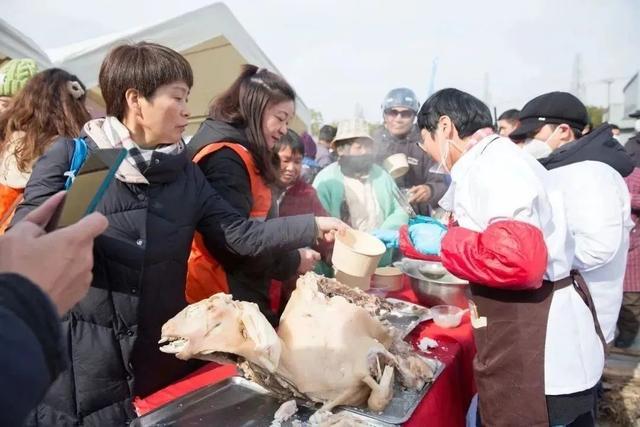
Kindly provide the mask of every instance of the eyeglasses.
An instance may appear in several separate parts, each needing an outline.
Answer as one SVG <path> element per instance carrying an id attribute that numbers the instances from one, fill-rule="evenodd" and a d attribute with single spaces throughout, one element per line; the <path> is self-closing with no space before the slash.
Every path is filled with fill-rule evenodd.
<path id="1" fill-rule="evenodd" d="M 412 110 L 404 110 L 400 111 L 395 109 L 387 109 L 383 111 L 385 115 L 395 118 L 395 117 L 399 116 L 406 119 L 408 118 L 412 118 L 415 114 Z"/>

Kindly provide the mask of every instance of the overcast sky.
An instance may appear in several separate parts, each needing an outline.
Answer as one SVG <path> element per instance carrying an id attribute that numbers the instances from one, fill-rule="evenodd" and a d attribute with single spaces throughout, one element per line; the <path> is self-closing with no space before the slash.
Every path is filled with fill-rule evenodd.
<path id="1" fill-rule="evenodd" d="M 582 79 L 586 103 L 606 105 L 606 86 L 601 79 L 617 78 L 612 87 L 612 102 L 622 101 L 622 87 L 640 67 L 640 0 L 538 0 L 432 1 L 373 0 L 363 1 L 337 0 L 312 1 L 308 0 L 230 0 L 225 2 L 248 32 L 294 87 L 308 106 L 321 111 L 327 121 L 352 116 L 358 102 L 369 120 L 380 120 L 380 104 L 386 92 L 394 87 L 406 86 L 415 90 L 421 102 L 427 97 L 434 57 L 438 62 L 434 88 L 457 87 L 484 99 L 487 85 L 491 103 L 497 106 L 498 112 L 511 107 L 520 108 L 529 99 L 546 91 L 571 89 L 576 54 L 580 54 Z M 212 3 L 207 0 L 3 0 L 3 19 L 30 35 L 41 45 L 48 48 L 153 22 Z M 68 19 L 68 10 L 86 10 L 85 19 L 75 21 Z M 34 17 L 45 18 L 49 25 L 33 27 Z"/>

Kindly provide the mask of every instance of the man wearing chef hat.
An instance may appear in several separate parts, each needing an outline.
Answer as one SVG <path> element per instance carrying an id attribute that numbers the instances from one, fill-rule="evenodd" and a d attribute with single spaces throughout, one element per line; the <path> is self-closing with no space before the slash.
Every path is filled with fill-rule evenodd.
<path id="1" fill-rule="evenodd" d="M 479 410 L 483 425 L 510 425 L 543 426 L 568 424 L 586 415 L 592 416 L 596 386 L 602 374 L 604 363 L 604 343 L 588 288 L 580 276 L 573 273 L 574 241 L 568 229 L 562 192 L 554 186 L 548 172 L 531 156 L 513 144 L 512 140 L 493 134 L 490 110 L 475 97 L 455 89 L 444 89 L 431 96 L 419 110 L 418 123 L 423 141 L 422 148 L 430 154 L 451 177 L 451 186 L 439 204 L 452 213 L 459 226 L 450 228 L 442 242 L 441 257 L 444 266 L 455 275 L 469 280 L 471 317 L 477 349 L 474 370 L 479 397 Z"/>

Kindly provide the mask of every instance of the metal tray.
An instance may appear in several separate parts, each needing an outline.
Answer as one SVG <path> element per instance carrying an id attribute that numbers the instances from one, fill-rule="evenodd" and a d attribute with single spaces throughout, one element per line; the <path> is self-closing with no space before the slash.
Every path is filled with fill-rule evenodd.
<path id="1" fill-rule="evenodd" d="M 171 426 L 178 427 L 205 427 L 216 426 L 269 427 L 272 423 L 274 414 L 282 403 L 262 387 L 239 376 L 234 376 L 216 384 L 208 386 L 186 395 L 143 416 L 132 421 L 129 427 L 167 427 Z M 294 420 L 306 422 L 316 409 L 310 406 L 306 407 L 303 402 L 298 402 L 298 411 L 293 419 L 282 423 L 280 427 L 291 427 Z M 392 427 L 395 426 L 372 418 L 365 414 L 349 411 L 357 419 L 372 427 Z M 339 412 L 347 409 L 338 409 L 333 412 Z"/>
<path id="2" fill-rule="evenodd" d="M 210 426 L 270 426 L 275 413 L 282 403 L 267 390 L 259 385 L 239 376 L 234 376 L 223 381 L 200 389 L 184 396 L 132 421 L 129 427 Z M 444 369 L 442 362 L 435 361 L 438 365 L 433 379 L 419 391 L 404 390 L 396 381 L 394 397 L 383 413 L 374 413 L 368 410 L 354 407 L 339 407 L 334 412 L 346 411 L 372 427 L 391 427 L 400 425 L 409 419 L 434 382 Z M 311 402 L 298 401 L 298 412 L 292 420 L 282 423 L 280 427 L 291 427 L 293 420 L 307 421 L 316 409 Z"/>
<path id="3" fill-rule="evenodd" d="M 386 298 L 387 301 L 393 304 L 397 308 L 387 313 L 380 317 L 381 320 L 386 320 L 402 332 L 402 336 L 403 338 L 410 334 L 420 323 L 432 319 L 432 315 L 430 309 L 420 305 L 393 298 Z"/>
<path id="4" fill-rule="evenodd" d="M 382 413 L 375 413 L 366 409 L 354 407 L 342 407 L 349 412 L 363 415 L 384 423 L 395 425 L 400 425 L 408 421 L 415 410 L 444 369 L 444 364 L 434 359 L 428 359 L 435 362 L 437 367 L 432 380 L 428 383 L 419 391 L 409 390 L 405 389 L 396 381 L 392 400 Z"/>

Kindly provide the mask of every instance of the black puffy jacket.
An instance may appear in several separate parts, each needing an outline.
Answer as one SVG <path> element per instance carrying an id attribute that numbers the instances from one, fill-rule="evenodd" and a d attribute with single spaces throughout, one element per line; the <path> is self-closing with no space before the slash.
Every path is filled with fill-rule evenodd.
<path id="1" fill-rule="evenodd" d="M 583 137 L 562 146 L 552 152 L 548 157 L 539 159 L 539 161 L 545 168 L 549 170 L 586 160 L 595 161 L 599 161 L 607 164 L 613 168 L 624 177 L 628 176 L 632 173 L 635 166 L 633 158 L 617 140 L 613 136 L 610 126 L 605 124 L 595 129 L 591 132 Z"/>
<path id="2" fill-rule="evenodd" d="M 624 147 L 627 152 L 631 156 L 635 163 L 636 167 L 640 167 L 640 132 L 627 141 Z"/>
<path id="3" fill-rule="evenodd" d="M 409 164 L 409 171 L 403 176 L 396 179 L 397 185 L 401 188 L 408 188 L 419 185 L 427 185 L 431 188 L 432 198 L 426 203 L 413 204 L 417 214 L 430 215 L 430 210 L 438 208 L 438 203 L 448 188 L 444 175 L 430 172 L 430 168 L 435 165 L 434 161 L 419 145 L 421 138 L 417 126 L 413 126 L 411 132 L 403 138 L 399 138 L 390 134 L 386 127 L 381 126 L 372 133 L 376 146 L 375 150 L 376 162 L 381 165 L 388 156 L 398 153 L 406 154 Z"/>
<path id="4" fill-rule="evenodd" d="M 287 280 L 295 276 L 300 262 L 300 254 L 295 250 L 275 258 L 272 253 L 265 256 L 248 259 L 230 259 L 226 257 L 220 261 L 224 266 L 231 294 L 237 299 L 256 303 L 262 312 L 273 325 L 277 324 L 277 315 L 270 308 L 269 288 L 270 279 Z M 244 218 L 249 218 L 253 203 L 250 178 L 245 164 L 238 154 L 230 148 L 225 147 L 201 159 L 198 164 L 212 187 Z M 238 144 L 249 149 L 249 144 L 244 129 L 238 128 L 224 122 L 208 118 L 204 121 L 187 146 L 188 153 L 192 159 L 204 147 L 215 142 L 229 142 Z M 273 197 L 271 210 L 266 218 L 277 216 L 277 205 Z"/>
<path id="5" fill-rule="evenodd" d="M 0 355 L 0 364 L 2 371 L 0 378 L 0 426 L 15 426 L 22 425 L 29 412 L 36 407 L 53 381 L 65 367 L 64 348 L 59 323 L 59 318 L 54 306 L 41 289 L 24 277 L 14 274 L 0 274 L 0 340 L 5 344 Z"/>
<path id="6" fill-rule="evenodd" d="M 192 372 L 201 362 L 184 362 L 157 350 L 162 324 L 186 306 L 184 291 L 188 257 L 195 229 L 202 233 L 208 248 L 214 255 L 223 254 L 228 257 L 258 256 L 267 253 L 280 254 L 315 242 L 315 223 L 312 215 L 261 222 L 245 221 L 211 187 L 204 176 L 183 151 L 178 156 L 154 152 L 150 166 L 144 174 L 150 185 L 129 184 L 114 179 L 97 208 L 109 219 L 109 229 L 95 241 L 93 279 L 88 295 L 69 312 L 62 322 L 64 340 L 68 346 L 69 369 L 60 375 L 30 421 L 31 425 L 85 425 L 108 426 L 123 425 L 135 416 L 131 402 L 135 396 L 146 396 Z M 25 200 L 17 210 L 14 221 L 19 220 L 49 197 L 63 188 L 74 147 L 72 140 L 63 139 L 56 142 L 37 162 L 25 191 Z M 89 148 L 95 149 L 95 143 L 87 137 Z"/>

